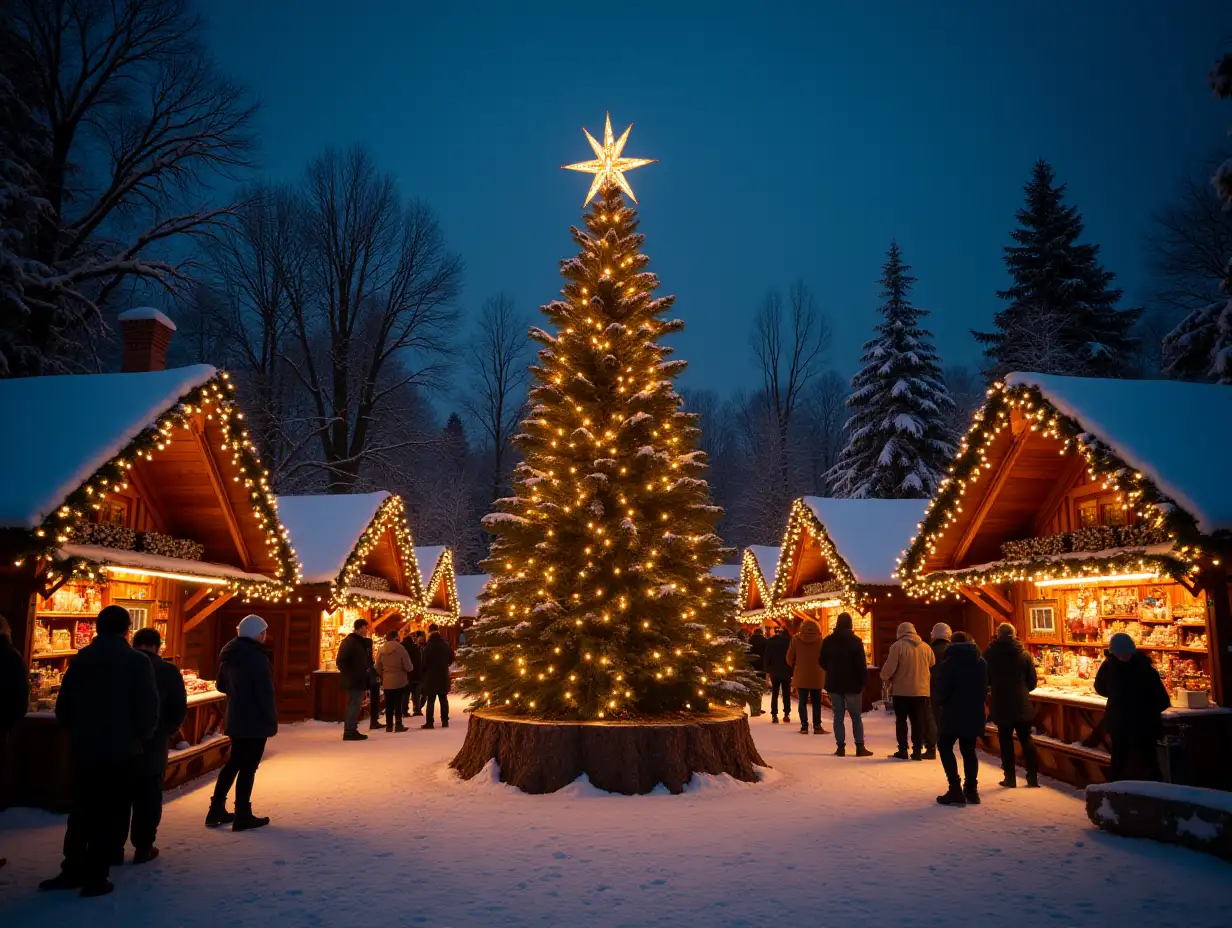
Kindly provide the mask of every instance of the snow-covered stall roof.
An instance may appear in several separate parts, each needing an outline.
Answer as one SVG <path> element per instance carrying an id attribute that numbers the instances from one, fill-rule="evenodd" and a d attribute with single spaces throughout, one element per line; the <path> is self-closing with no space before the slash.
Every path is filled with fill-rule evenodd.
<path id="1" fill-rule="evenodd" d="M 63 375 L 0 380 L 0 407 L 9 435 L 22 437 L 23 449 L 10 448 L 5 457 L 4 480 L 0 482 L 0 527 L 35 529 L 96 471 L 119 454 L 187 394 L 217 376 L 216 368 L 204 364 L 163 371 L 82 375 Z M 53 422 L 57 414 L 77 409 L 87 412 L 73 416 L 70 424 Z"/>
<path id="2" fill-rule="evenodd" d="M 475 575 L 460 575 L 455 578 L 455 583 L 459 606 L 459 614 L 461 618 L 476 618 L 478 611 L 478 598 L 480 593 L 490 580 L 490 576 L 486 574 L 479 574 Z"/>
<path id="3" fill-rule="evenodd" d="M 331 583 L 341 572 L 347 560 L 382 505 L 392 494 L 384 491 L 362 494 L 335 494 L 278 496 L 278 510 L 280 519 L 287 530 L 302 568 L 302 583 Z"/>
<path id="4" fill-rule="evenodd" d="M 1035 387 L 1058 411 L 1074 419 L 1129 465 L 1149 477 L 1162 493 L 1196 518 L 1198 530 L 1207 534 L 1232 529 L 1232 488 L 1229 484 L 1226 443 L 1232 446 L 1232 392 L 1225 386 L 1164 380 L 1133 380 L 1084 378 L 1030 373 L 1010 373 L 1005 380 L 1007 386 Z M 1194 440 L 1203 442 L 1200 448 L 1193 447 Z"/>
<path id="5" fill-rule="evenodd" d="M 752 554 L 767 586 L 773 589 L 779 562 L 780 548 L 772 546 L 750 545 L 745 549 Z"/>
<path id="6" fill-rule="evenodd" d="M 439 562 L 446 550 L 446 546 L 418 546 L 413 549 L 419 572 L 424 588 L 425 595 L 430 594 L 429 585 Z"/>
<path id="7" fill-rule="evenodd" d="M 920 499 L 846 499 L 815 497 L 804 497 L 803 501 L 825 529 L 836 550 L 846 563 L 857 583 L 872 585 L 899 585 L 902 581 L 895 575 L 898 557 L 917 532 L 918 524 L 924 517 L 929 501 Z"/>
<path id="8" fill-rule="evenodd" d="M 145 552 L 88 544 L 66 543 L 58 551 L 63 558 L 81 558 L 95 564 L 125 568 L 137 571 L 150 571 L 199 578 L 204 582 L 214 578 L 240 580 L 252 583 L 275 583 L 275 579 L 262 574 L 245 571 L 230 565 L 211 562 L 177 558 Z"/>

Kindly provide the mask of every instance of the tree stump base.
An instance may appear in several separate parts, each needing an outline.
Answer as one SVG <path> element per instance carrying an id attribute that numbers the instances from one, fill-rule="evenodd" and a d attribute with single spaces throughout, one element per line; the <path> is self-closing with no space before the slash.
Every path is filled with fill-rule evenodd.
<path id="1" fill-rule="evenodd" d="M 498 762 L 501 780 L 533 795 L 558 791 L 585 773 L 598 789 L 628 795 L 648 794 L 661 782 L 672 794 L 680 794 L 695 773 L 726 774 L 745 782 L 757 782 L 755 766 L 768 766 L 756 750 L 744 711 L 721 707 L 704 716 L 687 716 L 659 721 L 578 722 L 538 720 L 485 709 L 471 713 L 464 745 L 450 764 L 465 780 L 475 777 L 493 758 Z"/>

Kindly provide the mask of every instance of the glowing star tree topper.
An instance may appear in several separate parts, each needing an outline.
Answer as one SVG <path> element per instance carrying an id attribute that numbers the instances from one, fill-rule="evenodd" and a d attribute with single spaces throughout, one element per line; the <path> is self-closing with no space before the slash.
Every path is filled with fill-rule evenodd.
<path id="1" fill-rule="evenodd" d="M 604 140 L 602 146 L 584 127 L 583 131 L 596 156 L 595 160 L 563 165 L 564 169 L 594 174 L 595 178 L 582 206 L 588 205 L 598 192 L 609 182 L 619 187 L 633 202 L 638 203 L 632 190 L 624 176 L 623 172 L 653 163 L 658 160 L 622 157 L 622 152 L 631 130 L 631 123 L 618 140 L 614 139 L 609 112 L 605 121 Z"/>

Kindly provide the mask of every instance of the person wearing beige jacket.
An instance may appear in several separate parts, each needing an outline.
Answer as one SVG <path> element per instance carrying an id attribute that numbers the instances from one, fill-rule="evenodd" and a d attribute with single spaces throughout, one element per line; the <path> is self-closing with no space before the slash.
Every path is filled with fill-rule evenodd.
<path id="1" fill-rule="evenodd" d="M 409 685 L 409 675 L 413 668 L 410 656 L 398 639 L 397 630 L 388 633 L 387 639 L 378 652 L 375 663 L 375 668 L 381 679 L 381 685 L 385 692 L 386 732 L 404 732 L 410 730 L 403 725 L 403 705 L 402 694 Z"/>
<path id="2" fill-rule="evenodd" d="M 897 639 L 888 652 L 880 673 L 881 679 L 889 685 L 895 711 L 898 751 L 890 756 L 900 759 L 924 760 L 936 758 L 936 744 L 926 743 L 927 753 L 921 753 L 921 743 L 929 741 L 931 732 L 925 715 L 931 711 L 929 704 L 931 668 L 936 661 L 932 648 L 923 642 L 911 622 L 903 622 L 897 628 Z M 913 752 L 908 756 L 908 721 Z"/>
<path id="3" fill-rule="evenodd" d="M 818 623 L 811 619 L 803 622 L 798 632 L 792 638 L 787 655 L 787 662 L 792 668 L 792 685 L 797 689 L 799 702 L 800 733 L 807 734 L 809 730 L 806 709 L 808 701 L 812 704 L 813 734 L 827 734 L 820 721 L 821 691 L 825 684 L 825 674 L 820 664 L 822 637 Z"/>

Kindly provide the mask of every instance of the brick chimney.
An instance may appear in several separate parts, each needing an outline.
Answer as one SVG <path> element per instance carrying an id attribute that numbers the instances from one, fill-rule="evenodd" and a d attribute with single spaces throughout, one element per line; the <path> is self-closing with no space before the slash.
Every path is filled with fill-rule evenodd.
<path id="1" fill-rule="evenodd" d="M 123 349 L 121 372 L 143 372 L 164 370 L 166 366 L 167 350 L 176 326 L 166 315 L 152 307 L 141 307 L 129 310 L 119 315 L 118 320 L 121 326 Z"/>

